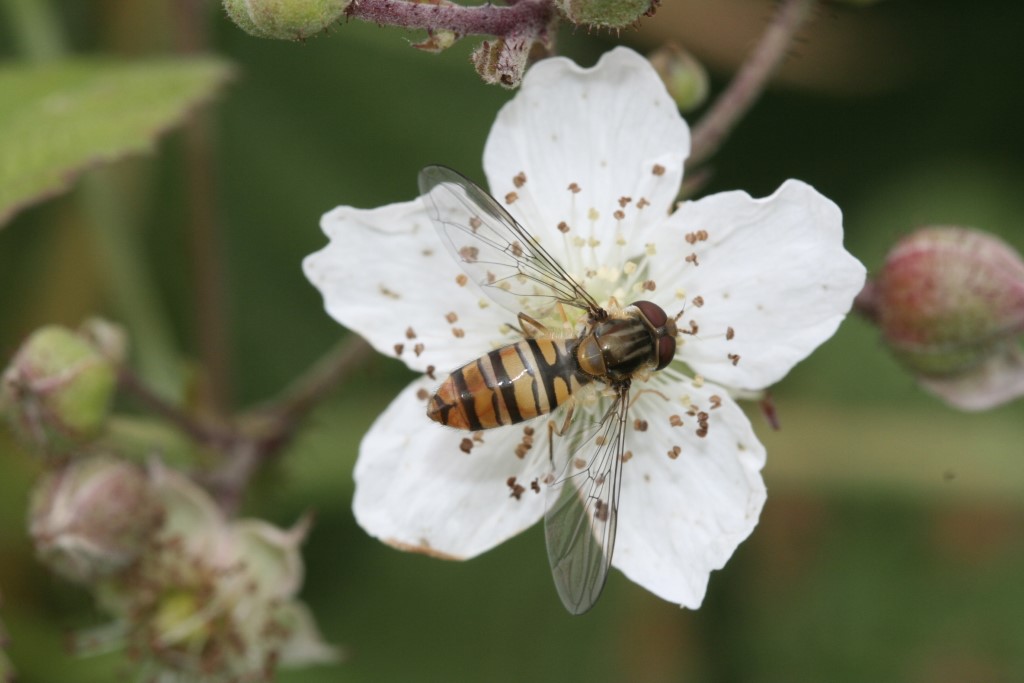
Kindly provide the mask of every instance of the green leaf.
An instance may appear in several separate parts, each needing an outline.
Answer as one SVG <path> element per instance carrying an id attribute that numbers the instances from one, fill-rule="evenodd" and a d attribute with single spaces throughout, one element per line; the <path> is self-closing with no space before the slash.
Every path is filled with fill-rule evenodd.
<path id="1" fill-rule="evenodd" d="M 151 150 L 158 135 L 181 122 L 192 109 L 209 98 L 230 77 L 232 69 L 225 61 L 206 58 L 123 62 L 108 60 L 82 60 L 37 64 L 10 64 L 0 67 L 0 227 L 20 209 L 68 189 L 74 179 L 88 167 L 128 155 Z"/>

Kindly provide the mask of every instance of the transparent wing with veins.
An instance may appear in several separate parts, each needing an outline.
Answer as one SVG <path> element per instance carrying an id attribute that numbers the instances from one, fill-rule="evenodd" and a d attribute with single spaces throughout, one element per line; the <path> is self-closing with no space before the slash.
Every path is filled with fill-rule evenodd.
<path id="1" fill-rule="evenodd" d="M 590 426 L 574 424 L 570 434 L 569 457 L 561 470 L 562 474 L 549 488 L 545 521 L 546 543 L 554 581 L 563 604 L 573 614 L 581 614 L 593 607 L 603 590 L 611 564 L 616 534 L 621 477 L 625 449 L 626 424 L 629 401 L 629 387 L 624 385 L 616 388 L 616 394 L 599 423 Z"/>
<path id="2" fill-rule="evenodd" d="M 419 173 L 419 188 L 431 211 L 431 217 L 446 247 L 468 275 L 497 303 L 516 314 L 523 312 L 538 319 L 546 317 L 557 303 L 581 309 L 599 317 L 600 306 L 531 235 L 490 195 L 470 180 L 452 169 L 442 166 L 428 166 Z"/>

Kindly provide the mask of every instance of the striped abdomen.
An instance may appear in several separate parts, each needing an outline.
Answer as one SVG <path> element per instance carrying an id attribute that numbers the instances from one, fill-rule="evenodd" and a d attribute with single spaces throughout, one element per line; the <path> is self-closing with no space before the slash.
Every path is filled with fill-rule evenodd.
<path id="1" fill-rule="evenodd" d="M 428 403 L 428 417 L 449 426 L 473 431 L 518 423 L 552 411 L 564 402 L 583 385 L 594 379 L 578 371 L 573 351 L 579 342 L 575 339 L 529 339 L 495 350 L 456 370 L 448 377 Z"/>

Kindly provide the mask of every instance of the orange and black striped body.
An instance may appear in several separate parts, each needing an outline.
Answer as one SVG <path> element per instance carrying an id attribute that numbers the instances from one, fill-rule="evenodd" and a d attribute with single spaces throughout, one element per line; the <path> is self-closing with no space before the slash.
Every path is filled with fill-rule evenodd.
<path id="1" fill-rule="evenodd" d="M 444 425 L 474 431 L 518 423 L 550 412 L 567 401 L 580 387 L 596 379 L 580 371 L 575 355 L 580 339 L 552 339 L 539 338 L 526 340 L 494 350 L 451 373 L 428 403 L 428 417 Z"/>

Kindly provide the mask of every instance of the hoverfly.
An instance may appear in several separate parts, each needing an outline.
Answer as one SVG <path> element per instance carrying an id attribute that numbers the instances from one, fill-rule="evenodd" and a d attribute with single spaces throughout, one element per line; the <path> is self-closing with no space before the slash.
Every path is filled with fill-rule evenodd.
<path id="1" fill-rule="evenodd" d="M 629 454 L 625 447 L 631 383 L 667 366 L 675 356 L 676 321 L 651 301 L 637 301 L 621 309 L 605 310 L 493 197 L 461 174 L 443 166 L 428 166 L 419 174 L 419 188 L 432 210 L 432 218 L 442 240 L 464 270 L 490 298 L 517 315 L 524 339 L 497 349 L 454 370 L 428 401 L 428 416 L 439 423 L 461 429 L 477 431 L 523 422 L 565 407 L 567 414 L 560 431 L 553 419 L 548 431 L 553 457 L 555 436 L 562 436 L 569 426 L 578 395 L 595 391 L 605 404 L 596 423 L 575 430 L 567 442 L 568 457 L 560 477 L 549 477 L 545 521 L 546 546 L 556 587 L 565 607 L 574 615 L 590 610 L 602 592 L 611 563 L 615 540 L 622 466 Z M 583 315 L 576 331 L 569 336 L 550 333 L 538 320 L 555 313 L 558 307 L 570 307 Z"/>

